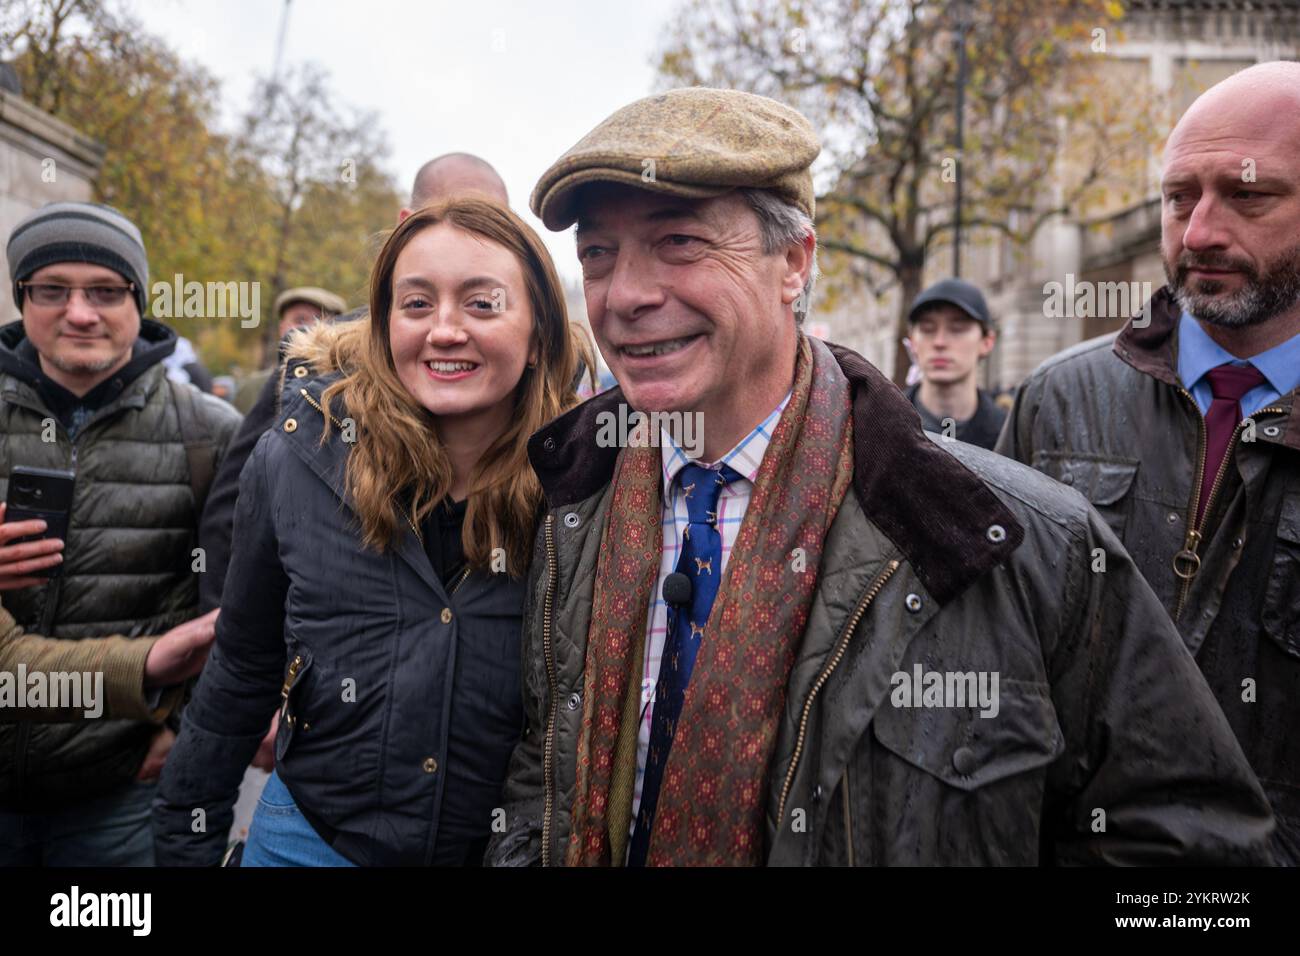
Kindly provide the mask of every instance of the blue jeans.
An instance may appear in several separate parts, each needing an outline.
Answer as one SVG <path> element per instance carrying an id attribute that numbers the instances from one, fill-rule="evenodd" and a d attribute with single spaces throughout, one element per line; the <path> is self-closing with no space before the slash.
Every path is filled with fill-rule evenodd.
<path id="1" fill-rule="evenodd" d="M 132 782 L 100 798 L 57 811 L 19 813 L 0 810 L 0 866 L 96 867 L 153 866 L 154 858 L 151 804 L 156 791 L 156 781 Z"/>
<path id="2" fill-rule="evenodd" d="M 273 773 L 266 783 L 253 817 L 240 865 L 244 867 L 351 867 L 355 865 L 337 852 L 316 833 L 299 809 L 277 773 Z"/>

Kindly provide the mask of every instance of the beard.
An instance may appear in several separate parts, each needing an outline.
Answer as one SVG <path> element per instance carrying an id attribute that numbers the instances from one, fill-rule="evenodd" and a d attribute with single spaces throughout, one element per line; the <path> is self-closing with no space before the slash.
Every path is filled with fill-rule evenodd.
<path id="1" fill-rule="evenodd" d="M 52 353 L 41 357 L 48 363 L 61 371 L 69 374 L 82 375 L 100 373 L 112 368 L 123 359 L 121 354 L 109 356 L 98 360 L 84 360 L 78 361 L 70 360 Z"/>
<path id="2" fill-rule="evenodd" d="M 1300 303 L 1300 243 L 1290 248 L 1259 270 L 1249 263 L 1218 252 L 1195 254 L 1185 251 L 1172 266 L 1167 259 L 1163 263 L 1171 292 L 1180 307 L 1199 320 L 1225 328 L 1240 328 L 1260 324 L 1288 311 Z M 1188 272 L 1196 267 L 1238 271 L 1244 278 L 1241 289 L 1224 295 L 1225 283 L 1217 280 L 1199 280 L 1194 289 L 1188 285 Z"/>

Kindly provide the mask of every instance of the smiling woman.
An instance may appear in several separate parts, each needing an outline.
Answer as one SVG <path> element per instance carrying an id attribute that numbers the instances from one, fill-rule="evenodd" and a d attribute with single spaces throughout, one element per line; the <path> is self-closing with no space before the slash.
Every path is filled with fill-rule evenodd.
<path id="1" fill-rule="evenodd" d="M 473 865 L 481 861 L 509 759 L 521 731 L 520 646 L 524 583 L 543 494 L 527 458 L 527 440 L 541 425 L 574 405 L 580 358 L 593 368 L 589 349 L 567 320 L 561 287 L 540 240 L 514 213 L 490 201 L 463 199 L 412 213 L 390 235 L 373 268 L 369 319 L 315 326 L 290 340 L 280 423 L 264 437 L 243 470 L 216 646 L 168 762 L 156 822 L 160 863 L 210 864 L 220 858 L 233 794 L 278 701 L 276 765 L 251 824 L 242 865 Z M 195 834 L 190 824 L 195 807 L 205 807 L 208 832 Z"/>
<path id="2" fill-rule="evenodd" d="M 486 565 L 494 548 L 504 548 L 512 568 L 525 567 L 532 542 L 531 530 L 541 491 L 527 458 L 526 439 L 575 400 L 573 386 L 581 364 L 594 369 L 594 359 L 584 335 L 567 321 L 562 287 L 540 238 L 509 210 L 488 200 L 466 199 L 419 210 L 398 225 L 380 252 L 372 272 L 370 322 L 319 327 L 288 350 L 319 368 L 344 369 L 344 375 L 323 390 L 323 407 L 340 397 L 366 434 L 347 460 L 347 487 L 356 502 L 366 544 L 391 543 L 406 525 L 392 507 L 393 488 L 410 489 L 405 522 L 419 525 L 445 496 L 468 500 L 464 537 L 465 555 Z"/>

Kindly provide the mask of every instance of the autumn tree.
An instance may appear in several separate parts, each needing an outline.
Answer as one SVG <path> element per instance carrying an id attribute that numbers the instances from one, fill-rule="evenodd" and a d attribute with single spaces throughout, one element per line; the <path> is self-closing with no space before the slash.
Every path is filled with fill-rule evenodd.
<path id="1" fill-rule="evenodd" d="M 824 150 L 816 167 L 819 243 L 878 295 L 898 290 L 895 378 L 901 380 L 909 364 L 902 346 L 908 305 L 920 290 L 928 258 L 954 241 L 956 176 L 963 177 L 962 228 L 1026 243 L 1051 216 L 1077 213 L 1118 185 L 1130 190 L 1142 178 L 1157 117 L 1137 89 L 1120 87 L 1106 69 L 1108 43 L 1116 40 L 1123 9 L 1112 0 L 688 0 L 668 27 L 657 62 L 660 86 L 700 85 L 738 88 L 771 96 L 804 112 L 822 136 Z M 964 151 L 956 150 L 957 37 L 964 34 L 966 58 Z"/>
<path id="2" fill-rule="evenodd" d="M 166 316 L 165 321 L 195 342 L 208 366 L 217 371 L 259 365 L 274 348 L 275 325 L 269 312 L 275 293 L 290 285 L 320 285 L 358 302 L 368 269 L 367 238 L 390 224 L 402 200 L 391 177 L 382 168 L 386 150 L 372 116 L 352 114 L 332 97 L 322 71 L 309 67 L 277 84 L 262 82 L 244 120 L 234 132 L 222 131 L 217 120 L 221 92 L 215 80 L 150 34 L 124 5 L 106 0 L 10 0 L 0 6 L 0 56 L 12 58 L 26 99 L 106 146 L 106 158 L 95 184 L 95 199 L 119 208 L 139 225 L 148 251 L 153 280 L 169 281 L 178 273 L 188 281 L 257 283 L 262 309 L 258 328 L 246 329 L 236 317 Z"/>
<path id="3" fill-rule="evenodd" d="M 326 285 L 352 302 L 364 296 L 368 269 L 367 242 L 380 230 L 391 226 L 402 201 L 394 181 L 376 165 L 387 150 L 373 114 L 348 109 L 332 95 L 324 72 L 310 64 L 279 79 L 260 81 L 236 145 L 240 155 L 264 171 L 271 186 L 270 222 L 258 237 L 271 297 L 296 284 Z M 267 355 L 276 346 L 274 322 L 265 323 L 262 346 Z"/>

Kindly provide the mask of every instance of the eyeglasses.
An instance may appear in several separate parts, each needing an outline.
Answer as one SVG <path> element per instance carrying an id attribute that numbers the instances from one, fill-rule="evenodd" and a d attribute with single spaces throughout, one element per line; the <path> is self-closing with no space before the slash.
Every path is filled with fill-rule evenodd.
<path id="1" fill-rule="evenodd" d="M 105 308 L 120 306 L 135 288 L 134 282 L 123 286 L 100 285 L 84 286 L 71 286 L 59 284 L 20 282 L 18 288 L 25 291 L 32 304 L 45 307 L 61 307 L 68 302 L 72 290 L 79 289 L 83 291 L 87 301 L 92 307 Z"/>

